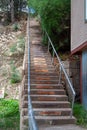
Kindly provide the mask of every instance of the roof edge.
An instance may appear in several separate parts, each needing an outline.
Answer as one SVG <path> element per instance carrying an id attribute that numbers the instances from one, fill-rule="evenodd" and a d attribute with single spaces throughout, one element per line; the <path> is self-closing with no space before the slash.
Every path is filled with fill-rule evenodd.
<path id="1" fill-rule="evenodd" d="M 83 49 L 85 49 L 87 46 L 87 41 L 86 41 L 79 46 L 73 50 L 71 51 L 71 55 L 78 54 L 76 53 L 81 53 Z"/>

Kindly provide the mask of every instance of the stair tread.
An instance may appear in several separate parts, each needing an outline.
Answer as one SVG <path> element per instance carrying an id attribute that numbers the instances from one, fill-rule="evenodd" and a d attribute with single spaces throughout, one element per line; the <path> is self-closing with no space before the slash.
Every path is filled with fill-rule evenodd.
<path id="1" fill-rule="evenodd" d="M 53 91 L 51 92 L 55 91 L 61 92 L 60 91 L 66 92 L 62 89 L 45 89 L 41 88 L 43 89 L 39 89 L 39 91 L 46 91 L 48 92 Z M 37 91 L 38 93 L 38 89 L 32 89 L 31 87 L 31 91 Z"/>
<path id="2" fill-rule="evenodd" d="M 60 86 L 63 87 L 63 85 L 61 84 L 40 84 L 42 83 L 38 84 L 39 83 L 35 84 L 31 83 L 31 86 L 41 85 L 44 86 L 58 86 L 56 87 Z"/>
<path id="3" fill-rule="evenodd" d="M 37 111 L 71 111 L 71 108 L 35 108 L 32 110 Z"/>
<path id="4" fill-rule="evenodd" d="M 32 94 L 31 96 L 34 96 L 39 97 L 37 96 L 42 97 L 68 97 L 65 95 L 38 95 L 34 94 L 36 95 Z"/>
<path id="5" fill-rule="evenodd" d="M 35 116 L 35 119 L 41 119 L 48 120 L 46 119 L 51 120 L 52 119 L 54 120 L 63 119 L 61 120 L 66 119 L 75 119 L 75 117 L 74 116 L 70 117 L 72 116 Z"/>
<path id="6" fill-rule="evenodd" d="M 42 103 L 46 104 L 50 103 L 49 104 L 53 103 L 52 104 L 58 103 L 62 104 L 63 103 L 69 103 L 70 105 L 70 102 L 66 101 L 32 101 L 32 103 L 44 104 Z"/>

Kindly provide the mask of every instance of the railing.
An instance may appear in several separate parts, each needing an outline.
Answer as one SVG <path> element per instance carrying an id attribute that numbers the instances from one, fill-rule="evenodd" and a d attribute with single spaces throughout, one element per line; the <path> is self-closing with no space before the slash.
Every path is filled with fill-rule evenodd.
<path id="1" fill-rule="evenodd" d="M 28 121 L 29 125 L 28 130 L 38 130 L 38 129 L 35 118 L 32 106 L 30 94 L 30 33 L 29 29 L 30 25 L 30 18 L 28 13 L 28 17 L 27 30 L 28 44 L 28 114 L 29 120 Z"/>
<path id="2" fill-rule="evenodd" d="M 50 47 L 51 45 L 51 49 L 53 53 L 52 56 L 52 64 L 54 61 L 54 56 L 56 56 L 59 66 L 59 72 L 60 70 L 59 75 L 59 79 L 58 84 L 61 84 L 62 74 L 62 72 L 65 78 L 65 80 L 67 84 L 67 92 L 69 96 L 70 99 L 71 97 L 72 112 L 71 110 L 70 117 L 72 117 L 73 113 L 73 109 L 75 98 L 75 92 L 72 85 L 70 80 L 68 76 L 62 63 L 59 56 L 58 55 L 51 40 L 46 30 L 44 30 L 44 31 L 43 35 L 44 33 L 46 40 L 47 38 L 48 44 L 48 53 L 50 51 Z"/>

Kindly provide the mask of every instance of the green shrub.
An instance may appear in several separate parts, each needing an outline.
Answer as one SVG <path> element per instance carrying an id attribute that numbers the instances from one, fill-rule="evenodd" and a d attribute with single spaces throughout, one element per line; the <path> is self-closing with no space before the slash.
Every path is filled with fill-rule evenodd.
<path id="1" fill-rule="evenodd" d="M 18 23 L 14 23 L 12 27 L 14 31 L 18 31 L 20 28 L 19 24 Z"/>
<path id="2" fill-rule="evenodd" d="M 12 84 L 17 83 L 19 83 L 21 80 L 21 76 L 19 72 L 13 64 L 11 66 L 11 78 L 10 76 L 11 79 L 10 80 Z"/>
<path id="3" fill-rule="evenodd" d="M 19 108 L 19 104 L 17 100 L 7 99 L 0 99 L 0 130 L 3 129 L 1 130 L 9 129 L 9 128 L 13 130 L 19 130 L 20 124 L 20 117 Z"/>
<path id="4" fill-rule="evenodd" d="M 87 128 L 87 110 L 85 110 L 81 104 L 76 103 L 74 106 L 74 114 L 77 119 L 77 124 L 83 126 Z"/>
<path id="5" fill-rule="evenodd" d="M 46 27 L 44 28 L 46 29 L 54 44 L 57 51 L 60 50 L 60 51 L 64 51 L 64 52 L 68 50 L 70 50 L 70 0 L 43 0 L 39 1 L 41 0 L 30 0 L 30 3 L 33 8 L 38 12 L 36 13 L 40 15 L 42 28 Z"/>
<path id="6" fill-rule="evenodd" d="M 25 40 L 23 36 L 21 36 L 21 38 L 20 36 L 17 44 L 19 49 L 20 48 L 24 50 L 25 48 Z"/>
<path id="7" fill-rule="evenodd" d="M 10 47 L 10 52 L 14 53 L 15 52 L 17 51 L 17 47 L 16 46 L 18 45 L 15 44 Z"/>

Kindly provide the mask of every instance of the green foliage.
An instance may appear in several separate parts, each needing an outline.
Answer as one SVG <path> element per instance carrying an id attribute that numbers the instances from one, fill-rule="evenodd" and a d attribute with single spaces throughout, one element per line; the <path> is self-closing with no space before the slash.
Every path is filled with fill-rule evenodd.
<path id="1" fill-rule="evenodd" d="M 19 109 L 18 102 L 19 101 L 15 100 L 1 99 L 0 102 L 0 118 L 3 117 L 8 117 L 19 116 Z"/>
<path id="2" fill-rule="evenodd" d="M 21 80 L 21 76 L 19 72 L 13 64 L 11 66 L 11 78 L 10 76 L 11 79 L 10 80 L 12 84 L 17 83 L 19 83 Z"/>
<path id="3" fill-rule="evenodd" d="M 18 48 L 20 48 L 24 50 L 25 48 L 25 40 L 23 36 L 21 36 L 20 38 L 19 36 L 18 44 Z"/>
<path id="4" fill-rule="evenodd" d="M 13 15 L 16 21 L 17 19 L 20 19 L 21 13 L 22 12 L 22 8 L 24 5 L 26 5 L 27 2 L 26 2 L 26 0 L 0 0 L 0 8 L 2 11 L 6 13 L 6 16 L 5 17 L 7 17 L 6 20 L 8 20 L 9 22 L 11 22 L 11 15 Z M 11 12 L 13 8 L 13 12 Z M 12 6 L 12 3 L 13 3 L 13 6 Z M 12 6 L 12 7 L 11 6 Z M 13 14 L 12 14 L 13 13 Z"/>
<path id="5" fill-rule="evenodd" d="M 57 50 L 66 51 L 64 50 L 69 50 L 70 48 L 70 0 L 44 0 L 38 1 L 40 0 L 30 0 L 30 6 L 31 6 L 38 12 L 36 13 L 40 15 L 42 28 L 44 28 L 45 27 L 55 46 Z"/>
<path id="6" fill-rule="evenodd" d="M 17 43 L 15 43 L 10 47 L 10 51 L 13 56 L 15 53 L 15 55 L 18 54 L 24 54 L 25 44 L 25 40 L 24 36 L 19 36 L 21 37 L 18 37 Z"/>
<path id="7" fill-rule="evenodd" d="M 10 48 L 10 52 L 14 53 L 15 52 L 17 51 L 16 44 L 12 45 Z"/>
<path id="8" fill-rule="evenodd" d="M 20 118 L 19 108 L 19 104 L 17 100 L 1 99 L 0 102 L 0 129 L 3 129 L 1 130 L 10 128 L 14 130 L 15 128 L 15 130 L 19 130 Z"/>
<path id="9" fill-rule="evenodd" d="M 18 23 L 14 23 L 13 25 L 13 29 L 14 31 L 18 31 L 20 28 L 19 24 Z"/>
<path id="10" fill-rule="evenodd" d="M 85 110 L 81 104 L 75 104 L 74 107 L 74 114 L 77 119 L 77 124 L 83 126 L 87 128 L 87 110 Z"/>

